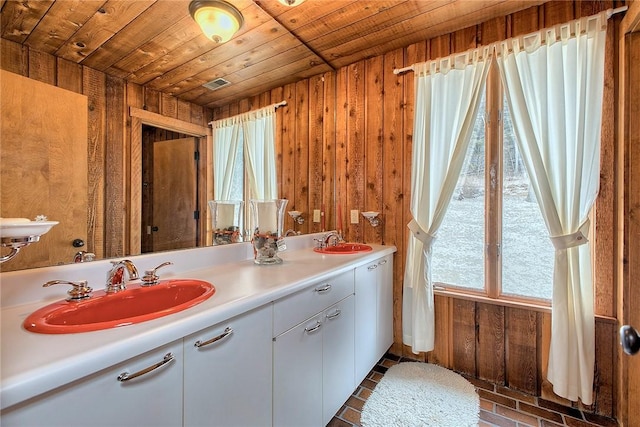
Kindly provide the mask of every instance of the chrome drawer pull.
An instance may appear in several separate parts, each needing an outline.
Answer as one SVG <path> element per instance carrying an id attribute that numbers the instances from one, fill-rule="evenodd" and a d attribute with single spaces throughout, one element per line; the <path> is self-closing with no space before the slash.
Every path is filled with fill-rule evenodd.
<path id="1" fill-rule="evenodd" d="M 322 325 L 322 323 L 318 321 L 316 321 L 316 325 L 312 327 L 307 327 L 305 328 L 305 332 L 310 333 L 312 333 L 320 329 Z"/>
<path id="2" fill-rule="evenodd" d="M 383 260 L 382 260 L 377 264 L 379 265 L 383 265 L 387 263 L 387 260 L 385 259 Z"/>
<path id="3" fill-rule="evenodd" d="M 376 264 L 370 266 L 369 265 L 368 270 L 371 271 L 377 268 L 379 266 Z"/>
<path id="4" fill-rule="evenodd" d="M 175 359 L 172 353 L 167 353 L 164 357 L 162 361 L 144 369 L 132 374 L 125 372 L 119 375 L 117 378 L 118 381 L 123 382 L 129 381 L 146 374 L 151 372 L 161 367 Z"/>
<path id="5" fill-rule="evenodd" d="M 222 334 L 221 334 L 206 341 L 202 342 L 199 340 L 194 343 L 194 346 L 198 348 L 203 347 L 208 345 L 226 338 L 232 334 L 234 332 L 232 328 L 228 327 L 227 327 Z"/>
<path id="6" fill-rule="evenodd" d="M 326 284 L 320 287 L 315 288 L 315 291 L 319 293 L 322 293 L 327 292 L 331 289 L 331 285 L 330 284 Z"/>
<path id="7" fill-rule="evenodd" d="M 334 313 L 325 315 L 327 316 L 325 317 L 330 320 L 337 318 L 341 314 L 341 310 L 337 309 L 336 309 Z"/>

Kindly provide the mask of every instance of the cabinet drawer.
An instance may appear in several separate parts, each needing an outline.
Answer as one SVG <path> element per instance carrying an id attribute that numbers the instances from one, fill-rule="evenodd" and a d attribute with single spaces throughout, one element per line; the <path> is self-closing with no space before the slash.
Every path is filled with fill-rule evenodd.
<path id="1" fill-rule="evenodd" d="M 317 283 L 305 289 L 283 298 L 274 303 L 274 337 L 278 335 L 341 300 L 354 292 L 354 272 L 352 270 Z"/>

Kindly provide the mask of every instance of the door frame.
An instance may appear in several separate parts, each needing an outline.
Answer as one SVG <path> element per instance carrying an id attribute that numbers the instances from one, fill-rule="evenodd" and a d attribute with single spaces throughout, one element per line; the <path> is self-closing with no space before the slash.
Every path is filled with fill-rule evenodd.
<path id="1" fill-rule="evenodd" d="M 131 119 L 130 174 L 127 189 L 128 209 L 127 216 L 128 220 L 126 233 L 128 245 L 126 252 L 131 255 L 141 254 L 141 248 L 142 188 L 142 124 L 148 125 L 173 131 L 203 139 L 205 143 L 200 145 L 200 160 L 198 168 L 198 178 L 200 183 L 197 198 L 197 207 L 200 213 L 199 241 L 206 246 L 211 244 L 210 240 L 207 201 L 213 198 L 212 163 L 212 145 L 213 137 L 211 128 L 172 118 L 134 107 L 130 107 L 129 112 Z"/>

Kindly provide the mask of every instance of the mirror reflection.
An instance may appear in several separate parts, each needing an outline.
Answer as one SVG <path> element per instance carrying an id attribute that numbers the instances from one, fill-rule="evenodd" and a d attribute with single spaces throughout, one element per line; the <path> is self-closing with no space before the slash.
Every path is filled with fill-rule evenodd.
<path id="1" fill-rule="evenodd" d="M 200 138 L 147 125 L 142 125 L 142 215 L 141 252 L 144 253 L 189 248 L 201 246 L 199 235 L 200 215 L 198 208 L 198 197 L 200 157 L 199 152 Z"/>

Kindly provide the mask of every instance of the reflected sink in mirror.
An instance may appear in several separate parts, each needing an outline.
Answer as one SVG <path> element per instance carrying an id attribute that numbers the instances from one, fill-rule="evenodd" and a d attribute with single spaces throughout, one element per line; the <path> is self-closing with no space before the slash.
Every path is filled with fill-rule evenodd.
<path id="1" fill-rule="evenodd" d="M 53 303 L 34 312 L 25 319 L 24 324 L 25 329 L 32 332 L 47 334 L 61 334 L 86 332 L 114 328 L 143 322 L 179 312 L 194 306 L 210 298 L 215 292 L 214 286 L 206 281 L 188 279 L 165 280 L 151 287 L 143 287 L 139 284 L 129 284 L 126 290 L 115 293 L 107 294 L 103 291 L 94 292 L 90 298 L 76 302 L 66 300 Z"/>
<path id="2" fill-rule="evenodd" d="M 328 246 L 321 248 L 314 248 L 314 251 L 319 253 L 326 254 L 351 254 L 363 252 L 367 252 L 372 250 L 371 246 L 365 244 L 355 243 L 340 243 L 334 246 Z"/>

